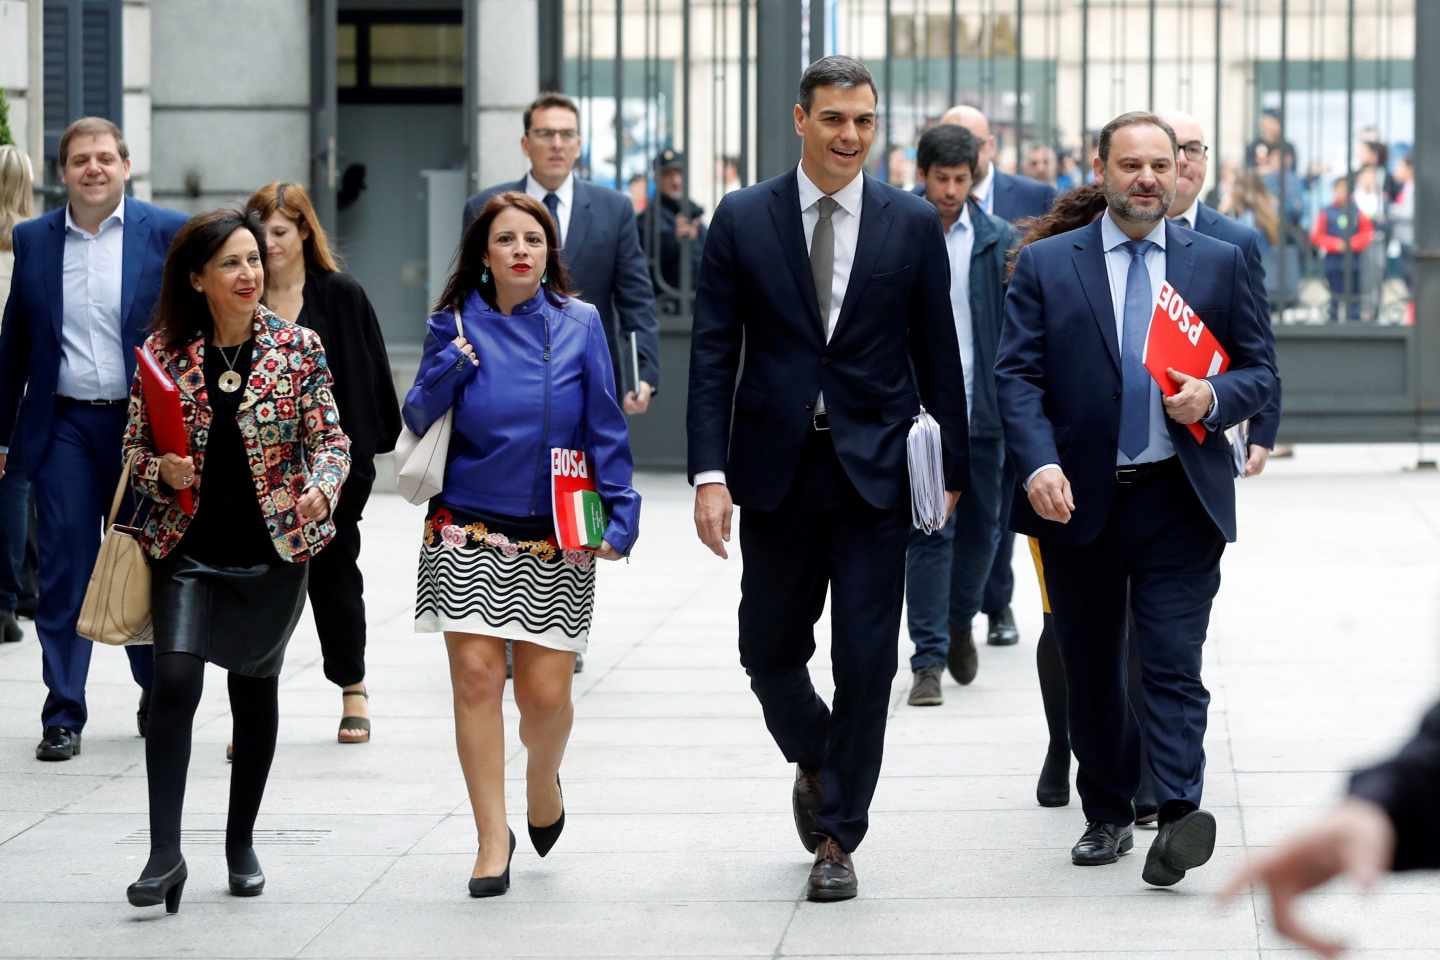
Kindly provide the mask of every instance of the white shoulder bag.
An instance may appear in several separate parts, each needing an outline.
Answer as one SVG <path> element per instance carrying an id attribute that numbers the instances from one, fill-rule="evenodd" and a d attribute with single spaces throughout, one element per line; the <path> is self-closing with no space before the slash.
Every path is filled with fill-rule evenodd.
<path id="1" fill-rule="evenodd" d="M 423 436 L 418 436 L 404 426 L 396 443 L 395 457 L 398 492 L 412 504 L 423 505 L 442 490 L 453 423 L 453 408 L 446 410 L 442 417 L 431 424 Z M 457 335 L 464 336 L 459 309 L 454 309 Z"/>

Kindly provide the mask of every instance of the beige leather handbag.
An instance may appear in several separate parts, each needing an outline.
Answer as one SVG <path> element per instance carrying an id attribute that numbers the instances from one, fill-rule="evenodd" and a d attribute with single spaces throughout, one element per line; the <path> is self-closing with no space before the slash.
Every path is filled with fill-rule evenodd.
<path id="1" fill-rule="evenodd" d="M 125 462 L 113 500 L 106 531 L 86 591 L 77 627 L 79 635 L 96 642 L 114 645 L 134 645 L 154 642 L 151 611 L 151 570 L 140 540 L 140 530 L 133 526 L 116 524 L 115 520 L 126 489 L 135 455 L 133 453 Z"/>
<path id="2" fill-rule="evenodd" d="M 395 448 L 397 490 L 409 503 L 423 505 L 442 490 L 453 421 L 453 408 L 429 426 L 423 436 L 417 436 L 407 427 L 403 427 Z M 454 309 L 457 335 L 463 336 L 460 310 Z"/>

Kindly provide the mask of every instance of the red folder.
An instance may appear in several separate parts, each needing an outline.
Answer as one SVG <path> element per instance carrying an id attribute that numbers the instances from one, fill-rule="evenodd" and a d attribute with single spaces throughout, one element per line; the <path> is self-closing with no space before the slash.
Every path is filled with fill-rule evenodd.
<path id="1" fill-rule="evenodd" d="M 1208 327 L 1170 284 L 1164 282 L 1157 297 L 1145 346 L 1144 363 L 1166 397 L 1174 396 L 1181 388 L 1167 375 L 1170 368 L 1197 378 L 1209 377 L 1228 370 L 1230 358 Z M 1199 422 L 1186 426 L 1197 443 L 1204 444 L 1207 430 Z"/>
<path id="2" fill-rule="evenodd" d="M 189 456 L 188 434 L 182 415 L 178 388 L 149 351 L 144 346 L 135 348 L 143 392 L 151 429 L 154 450 L 158 454 L 174 453 L 183 458 Z M 186 488 L 176 491 L 177 502 L 184 513 L 194 515 L 193 490 Z"/>

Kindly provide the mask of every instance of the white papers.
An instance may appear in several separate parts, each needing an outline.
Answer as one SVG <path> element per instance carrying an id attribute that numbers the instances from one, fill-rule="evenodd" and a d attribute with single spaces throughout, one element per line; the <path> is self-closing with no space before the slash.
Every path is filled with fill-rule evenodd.
<path id="1" fill-rule="evenodd" d="M 1232 469 L 1236 478 L 1242 478 L 1246 477 L 1245 468 L 1248 458 L 1248 445 L 1249 423 L 1247 419 L 1225 431 L 1225 436 L 1231 447 L 1232 461 Z"/>
<path id="2" fill-rule="evenodd" d="M 923 408 L 914 421 L 907 438 L 907 458 L 911 489 L 913 526 L 928 534 L 934 533 L 946 523 L 945 485 L 940 428 L 935 420 Z"/>

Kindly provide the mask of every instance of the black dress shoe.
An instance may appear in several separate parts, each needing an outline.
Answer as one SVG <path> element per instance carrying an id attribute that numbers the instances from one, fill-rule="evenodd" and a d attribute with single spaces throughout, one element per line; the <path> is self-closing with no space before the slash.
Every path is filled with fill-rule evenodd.
<path id="1" fill-rule="evenodd" d="M 48 761 L 64 761 L 80 755 L 81 749 L 81 734 L 77 731 L 71 731 L 64 727 L 44 727 L 42 739 L 36 749 L 37 760 Z"/>
<path id="2" fill-rule="evenodd" d="M 1137 826 L 1148 827 L 1154 827 L 1158 821 L 1159 809 L 1158 805 L 1137 800 L 1134 805 Z"/>
<path id="3" fill-rule="evenodd" d="M 136 717 L 139 736 L 145 738 L 148 727 L 148 718 L 151 695 L 150 689 L 143 689 L 140 696 Z"/>
<path id="4" fill-rule="evenodd" d="M 0 611 L 0 643 L 10 643 L 22 641 L 24 635 L 13 611 Z"/>
<path id="5" fill-rule="evenodd" d="M 227 867 L 229 892 L 235 897 L 254 897 L 262 894 L 267 880 L 251 847 L 233 857 L 227 852 Z"/>
<path id="6" fill-rule="evenodd" d="M 1019 644 L 1019 636 L 1011 608 L 1007 606 L 989 617 L 989 626 L 987 638 L 987 644 L 993 646 L 1006 646 Z"/>
<path id="7" fill-rule="evenodd" d="M 512 831 L 507 830 L 509 837 L 509 853 L 505 870 L 499 876 L 479 877 L 471 877 L 468 884 L 469 895 L 474 898 L 485 898 L 499 896 L 507 893 L 510 886 L 510 868 L 516 846 L 516 838 Z"/>
<path id="8" fill-rule="evenodd" d="M 1182 880 L 1187 870 L 1203 865 L 1213 854 L 1216 836 L 1216 821 L 1209 812 L 1196 809 L 1182 816 L 1162 823 L 1147 856 L 1142 878 L 1147 883 L 1157 886 L 1170 886 Z"/>
<path id="9" fill-rule="evenodd" d="M 565 813 L 563 805 L 563 791 L 558 773 L 555 781 L 558 789 L 561 793 L 562 810 L 557 820 L 548 826 L 538 827 L 530 822 L 527 814 L 527 827 L 532 844 L 537 854 L 544 858 L 558 840 L 565 826 Z"/>
<path id="10" fill-rule="evenodd" d="M 181 858 L 177 864 L 165 873 L 155 877 L 138 880 L 127 887 L 127 899 L 132 906 L 143 907 L 165 904 L 167 913 L 174 914 L 178 911 L 188 873 L 186 862 Z"/>
<path id="11" fill-rule="evenodd" d="M 1133 827 L 1129 825 L 1120 826 L 1099 821 L 1090 821 L 1081 837 L 1072 849 L 1072 863 L 1081 866 L 1104 865 L 1114 863 L 1133 848 Z"/>
<path id="12" fill-rule="evenodd" d="M 1069 777 L 1070 753 L 1068 748 L 1061 750 L 1048 750 L 1037 785 L 1036 792 L 1037 801 L 1040 806 L 1050 808 L 1067 806 L 1070 801 L 1070 786 Z"/>
<path id="13" fill-rule="evenodd" d="M 978 654 L 973 639 L 971 626 L 967 624 L 962 630 L 951 629 L 949 646 L 947 654 L 947 667 L 952 678 L 961 685 L 967 685 L 973 681 L 978 671 Z"/>
<path id="14" fill-rule="evenodd" d="M 858 884 L 850 854 L 844 851 L 835 840 L 827 836 L 822 836 L 816 850 L 816 857 L 808 878 L 807 889 L 807 899 L 813 902 L 831 902 L 851 899 L 857 896 Z"/>
<path id="15" fill-rule="evenodd" d="M 792 792 L 792 809 L 797 832 L 806 850 L 812 853 L 816 851 L 820 841 L 816 819 L 822 800 L 822 792 L 819 770 L 809 771 L 797 764 L 794 786 Z"/>

